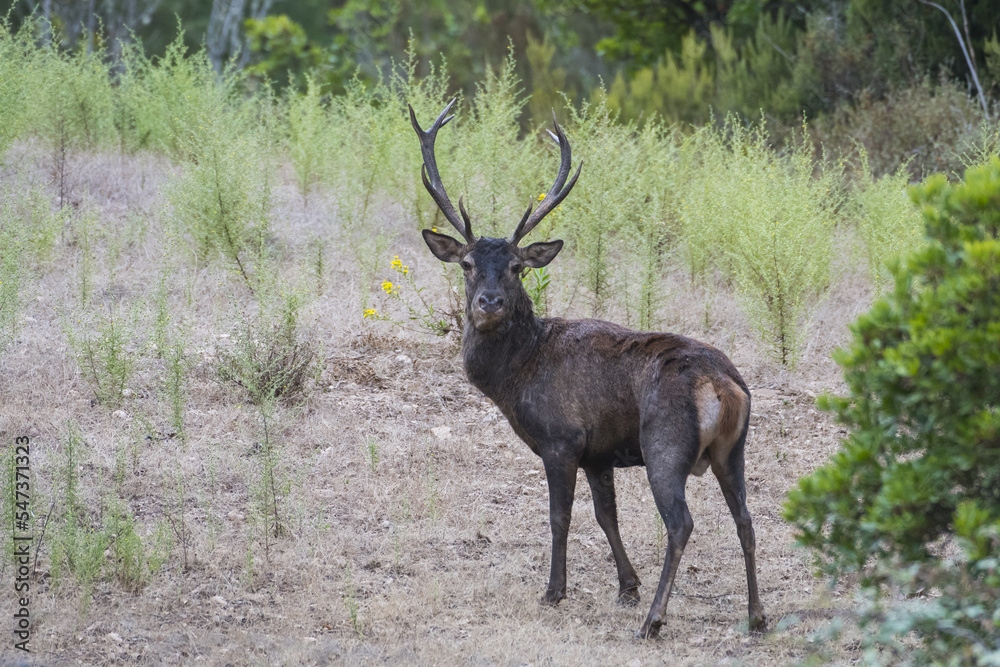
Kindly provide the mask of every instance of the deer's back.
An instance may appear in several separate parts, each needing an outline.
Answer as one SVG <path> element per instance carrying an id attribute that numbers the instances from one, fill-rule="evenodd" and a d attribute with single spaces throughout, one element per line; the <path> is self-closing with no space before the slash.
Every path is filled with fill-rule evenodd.
<path id="1" fill-rule="evenodd" d="M 490 387 L 479 386 L 499 406 L 518 434 L 537 453 L 546 442 L 583 441 L 583 459 L 611 457 L 618 466 L 642 464 L 638 441 L 642 416 L 664 410 L 676 411 L 678 418 L 698 419 L 696 401 L 698 387 L 709 381 L 733 383 L 745 391 L 745 384 L 728 358 L 716 348 L 677 334 L 638 332 L 602 320 L 542 319 L 533 354 L 508 369 L 497 363 L 490 372 L 510 376 Z M 477 385 L 472 369 L 469 377 Z"/>

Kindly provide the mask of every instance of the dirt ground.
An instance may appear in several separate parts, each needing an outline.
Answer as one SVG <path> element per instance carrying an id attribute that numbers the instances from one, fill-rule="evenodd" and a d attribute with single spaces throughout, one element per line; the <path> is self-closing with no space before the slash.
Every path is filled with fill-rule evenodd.
<path id="1" fill-rule="evenodd" d="M 0 433 L 5 444 L 22 435 L 31 437 L 37 537 L 72 421 L 87 444 L 79 462 L 83 496 L 96 523 L 109 493 L 126 502 L 147 545 L 157 524 L 182 525 L 188 537 L 174 540 L 169 559 L 139 592 L 125 591 L 113 577 L 98 582 L 89 596 L 70 578 L 53 587 L 44 536 L 33 589 L 30 664 L 244 664 L 701 665 L 785 665 L 807 657 L 815 628 L 851 614 L 852 590 L 829 588 L 812 575 L 809 555 L 793 546 L 793 531 L 781 518 L 785 493 L 833 452 L 844 432 L 814 405 L 819 392 L 843 390 L 831 350 L 847 341 L 846 325 L 869 306 L 871 293 L 849 250 L 838 257 L 832 287 L 811 318 L 803 358 L 789 371 L 769 361 L 728 290 L 692 287 L 680 273 L 668 272 L 663 283 L 662 328 L 706 341 L 728 353 L 752 389 L 753 403 L 746 467 L 749 505 L 756 532 L 760 588 L 771 631 L 749 636 L 745 571 L 733 522 L 712 473 L 687 481 L 687 498 L 696 527 L 684 554 L 661 640 L 633 640 L 658 580 L 665 545 L 643 468 L 616 470 L 621 533 L 643 583 L 639 607 L 618 606 L 615 564 L 594 515 L 586 477 L 580 473 L 569 541 L 567 598 L 555 609 L 538 604 L 547 582 L 550 545 L 547 491 L 542 464 L 515 435 L 494 406 L 466 382 L 454 342 L 411 333 L 361 318 L 359 275 L 349 250 L 339 243 L 335 199 L 316 195 L 305 205 L 286 174 L 273 215 L 276 251 L 290 276 L 308 263 L 308 238 L 330 239 L 330 260 L 309 309 L 312 337 L 322 347 L 323 372 L 300 399 L 281 404 L 275 416 L 283 491 L 279 513 L 287 530 L 265 541 L 253 515 L 259 423 L 244 397 L 215 379 L 214 364 L 234 326 L 231 301 L 242 285 L 218 264 L 176 258 L 170 293 L 171 310 L 190 324 L 189 356 L 194 362 L 188 381 L 185 442 L 170 434 L 160 382 L 162 364 L 140 350 L 127 401 L 114 411 L 94 402 L 94 391 L 80 371 L 64 333 L 77 303 L 83 250 L 64 233 L 50 262 L 32 280 L 18 340 L 0 359 Z M 170 245 L 162 232 L 168 209 L 159 193 L 170 168 L 156 156 L 75 155 L 71 161 L 73 215 L 96 210 L 101 232 L 94 263 L 94 294 L 146 309 Z M 435 289 L 436 263 L 398 207 L 387 203 L 374 213 L 372 223 L 391 235 L 377 280 L 390 276 L 389 259 L 397 254 Z M 0 175 L 6 184 L 52 188 L 45 155 L 30 144 L 18 144 Z M 553 265 L 554 313 L 579 317 L 586 309 L 570 288 L 572 258 L 560 257 Z M 11 566 L 4 565 L 0 616 L 10 619 L 14 609 Z M 828 649 L 836 662 L 861 657 L 849 632 Z M 114 270 L 106 247 L 115 234 L 127 240 Z M 133 459 L 124 477 L 112 482 L 123 447 Z M 19 664 L 8 633 L 1 654 L 3 664 Z"/>

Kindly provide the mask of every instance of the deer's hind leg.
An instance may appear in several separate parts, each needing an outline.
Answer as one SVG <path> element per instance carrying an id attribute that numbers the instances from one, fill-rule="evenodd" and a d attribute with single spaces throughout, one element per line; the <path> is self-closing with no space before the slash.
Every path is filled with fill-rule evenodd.
<path id="1" fill-rule="evenodd" d="M 721 489 L 735 522 L 744 555 L 748 587 L 749 631 L 763 631 L 766 626 L 766 617 L 759 596 L 755 558 L 755 536 L 750 515 L 747 507 L 744 468 L 744 449 L 747 432 L 746 424 L 736 443 L 727 451 L 722 448 L 712 452 L 711 464 L 713 472 L 719 482 Z"/>
<path id="2" fill-rule="evenodd" d="M 658 586 L 647 617 L 635 635 L 639 638 L 655 637 L 664 621 L 667 605 L 680 560 L 693 528 L 693 521 L 684 497 L 686 480 L 699 453 L 699 435 L 697 415 L 692 404 L 690 410 L 682 412 L 667 410 L 642 420 L 640 441 L 653 496 L 667 531 L 667 550 Z"/>
<path id="3" fill-rule="evenodd" d="M 619 532 L 613 469 L 609 464 L 607 467 L 585 468 L 586 475 L 592 492 L 596 518 L 607 537 L 615 559 L 620 587 L 618 599 L 619 603 L 629 605 L 638 604 L 640 597 L 638 589 L 641 582 L 628 558 Z"/>

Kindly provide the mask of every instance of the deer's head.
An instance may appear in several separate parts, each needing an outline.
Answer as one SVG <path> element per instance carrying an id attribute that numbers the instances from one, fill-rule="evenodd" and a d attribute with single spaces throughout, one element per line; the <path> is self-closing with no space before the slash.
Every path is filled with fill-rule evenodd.
<path id="1" fill-rule="evenodd" d="M 530 203 L 510 239 L 474 237 L 471 221 L 461 197 L 459 201 L 460 219 L 444 189 L 436 164 L 434 146 L 437 131 L 454 117 L 447 115 L 455 100 L 451 101 L 427 131 L 421 129 L 410 106 L 410 120 L 420 140 L 423 158 L 422 177 L 424 185 L 447 219 L 464 238 L 464 243 L 450 236 L 429 230 L 422 230 L 423 238 L 434 255 L 443 262 L 460 263 L 465 275 L 466 311 L 470 322 L 478 331 L 489 331 L 506 321 L 516 312 L 531 309 L 531 303 L 519 279 L 525 269 L 543 267 L 550 263 L 564 246 L 561 240 L 535 243 L 524 247 L 519 246 L 520 241 L 569 194 L 579 177 L 582 162 L 567 185 L 571 162 L 571 150 L 568 140 L 553 116 L 555 133 L 548 132 L 560 147 L 561 156 L 560 167 L 554 184 L 537 209 Z"/>

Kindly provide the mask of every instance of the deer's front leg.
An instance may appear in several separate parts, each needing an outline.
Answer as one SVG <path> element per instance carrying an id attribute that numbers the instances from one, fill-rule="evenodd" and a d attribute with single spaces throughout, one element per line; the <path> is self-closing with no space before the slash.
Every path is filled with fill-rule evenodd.
<path id="1" fill-rule="evenodd" d="M 542 599 L 545 604 L 555 605 L 566 596 L 566 551 L 577 473 L 577 460 L 556 453 L 550 456 L 543 456 L 549 492 L 550 510 L 550 523 L 552 535 L 552 547 L 550 577 L 548 587 Z"/>

